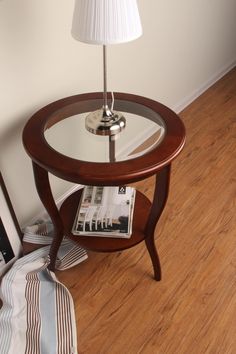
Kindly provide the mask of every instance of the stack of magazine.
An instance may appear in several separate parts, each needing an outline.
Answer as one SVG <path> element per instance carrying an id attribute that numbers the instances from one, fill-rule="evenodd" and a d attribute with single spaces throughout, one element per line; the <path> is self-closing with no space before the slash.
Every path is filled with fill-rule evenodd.
<path id="1" fill-rule="evenodd" d="M 132 224 L 134 208 L 135 196 L 135 188 L 123 186 L 119 187 L 86 186 L 84 188 L 73 226 L 72 231 L 73 235 L 122 238 L 130 238 L 132 233 Z"/>

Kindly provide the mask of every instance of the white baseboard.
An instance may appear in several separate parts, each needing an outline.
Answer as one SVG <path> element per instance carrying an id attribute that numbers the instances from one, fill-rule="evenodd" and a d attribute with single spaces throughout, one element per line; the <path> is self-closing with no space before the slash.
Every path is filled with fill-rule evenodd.
<path id="1" fill-rule="evenodd" d="M 56 204 L 58 208 L 59 209 L 64 200 L 70 195 L 76 191 L 82 188 L 83 188 L 83 186 L 78 184 L 76 184 L 73 186 L 64 193 L 58 198 L 55 201 Z M 34 216 L 27 224 L 22 227 L 22 229 L 23 231 L 25 227 L 29 225 L 33 225 L 36 221 L 41 220 L 47 220 L 48 218 L 48 214 L 44 208 L 42 208 L 41 212 Z"/>
<path id="2" fill-rule="evenodd" d="M 236 66 L 236 60 L 234 60 L 234 61 L 224 66 L 220 71 L 216 73 L 209 79 L 200 86 L 200 87 L 184 98 L 171 109 L 177 113 L 179 113 L 196 99 L 215 83 L 220 79 L 227 73 Z M 156 132 L 154 130 L 153 132 L 153 127 L 149 127 L 144 131 L 140 132 L 140 134 L 135 137 L 132 141 L 130 141 L 117 152 L 118 157 L 123 155 L 124 154 L 128 155 L 149 138 Z"/>
<path id="3" fill-rule="evenodd" d="M 177 113 L 179 113 L 184 109 L 202 94 L 209 88 L 219 80 L 226 74 L 236 66 L 236 60 L 235 60 L 223 67 L 220 71 L 216 73 L 209 79 L 205 82 L 197 89 L 184 98 L 173 107 L 171 109 Z"/>
<path id="4" fill-rule="evenodd" d="M 82 188 L 83 188 L 83 186 L 79 184 L 76 184 L 73 186 L 57 199 L 56 200 L 56 204 L 59 209 L 60 207 L 66 198 L 73 193 L 78 190 Z"/>

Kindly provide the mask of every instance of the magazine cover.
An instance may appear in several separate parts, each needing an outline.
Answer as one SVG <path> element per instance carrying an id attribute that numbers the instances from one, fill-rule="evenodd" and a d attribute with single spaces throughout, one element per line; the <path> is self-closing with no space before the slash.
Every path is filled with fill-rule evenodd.
<path id="1" fill-rule="evenodd" d="M 135 192 L 134 188 L 122 186 L 123 187 L 104 187 L 86 186 L 84 189 L 73 227 L 72 233 L 76 235 L 90 236 L 113 237 L 130 238 L 132 231 L 132 222 L 134 206 Z"/>

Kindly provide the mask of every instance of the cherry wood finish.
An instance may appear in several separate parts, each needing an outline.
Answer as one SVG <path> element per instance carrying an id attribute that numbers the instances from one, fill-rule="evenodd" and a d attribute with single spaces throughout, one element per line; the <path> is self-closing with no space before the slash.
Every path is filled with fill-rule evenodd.
<path id="1" fill-rule="evenodd" d="M 170 176 L 170 164 L 183 148 L 185 140 L 185 132 L 184 125 L 176 114 L 164 105 L 146 98 L 129 94 L 116 93 L 115 97 L 118 104 L 118 109 L 135 114 L 139 113 L 140 107 L 144 107 L 145 117 L 155 121 L 155 113 L 160 114 L 165 124 L 165 136 L 161 144 L 142 156 L 126 161 L 103 163 L 80 161 L 61 154 L 50 147 L 44 136 L 44 131 L 60 121 L 76 114 L 93 110 L 101 106 L 102 100 L 102 93 L 92 93 L 65 98 L 43 108 L 32 117 L 25 126 L 23 133 L 23 142 L 26 150 L 32 160 L 36 187 L 41 200 L 53 222 L 55 235 L 50 251 L 50 269 L 54 271 L 57 252 L 64 235 L 76 241 L 84 248 L 100 252 L 111 252 L 123 250 L 134 246 L 144 240 L 151 259 L 154 271 L 154 279 L 161 280 L 161 270 L 160 263 L 154 240 L 154 230 L 164 208 L 168 195 Z M 48 172 L 66 180 L 87 185 L 115 185 L 126 184 L 144 179 L 149 176 L 156 175 L 156 185 L 152 204 L 143 194 L 137 192 L 134 215 L 133 232 L 130 239 L 121 239 L 75 236 L 71 234 L 72 225 L 81 195 L 81 191 L 76 192 L 64 202 L 59 213 L 54 201 L 48 177 Z"/>
<path id="2" fill-rule="evenodd" d="M 101 107 L 102 101 L 102 93 L 90 93 L 70 97 L 54 102 L 43 108 L 33 115 L 26 125 L 23 132 L 23 143 L 25 148 L 31 159 L 45 169 L 58 177 L 72 182 L 90 185 L 117 185 L 131 183 L 155 174 L 156 171 L 170 163 L 179 153 L 182 149 L 185 141 L 185 131 L 183 123 L 175 113 L 167 107 L 155 101 L 139 96 L 128 94 L 118 93 L 114 93 L 115 101 L 118 106 L 118 110 L 121 108 L 127 112 L 138 114 L 138 105 L 135 112 L 133 106 L 129 103 L 135 103 L 161 115 L 165 123 L 165 129 L 166 133 L 165 138 L 161 144 L 146 154 L 130 161 L 123 161 L 111 163 L 100 163 L 77 160 L 64 155 L 54 150 L 47 142 L 44 135 L 45 130 L 51 127 L 56 123 L 73 115 L 90 111 Z"/>
<path id="3" fill-rule="evenodd" d="M 145 236 L 146 234 L 145 242 L 152 261 L 154 272 L 154 278 L 157 280 L 161 280 L 161 268 L 158 254 L 155 245 L 154 233 L 156 225 L 163 211 L 168 197 L 170 178 L 170 165 L 167 166 L 160 170 L 156 175 L 156 181 L 153 201 L 151 210 L 149 218 L 145 227 Z"/>
<path id="4" fill-rule="evenodd" d="M 56 256 L 64 235 L 64 229 L 63 224 L 56 205 L 53 197 L 50 185 L 49 180 L 48 172 L 37 164 L 33 162 L 33 168 L 36 186 L 39 197 L 48 213 L 52 221 L 54 228 L 54 236 L 52 244 L 50 248 L 50 260 L 49 269 L 54 270 L 55 268 Z"/>

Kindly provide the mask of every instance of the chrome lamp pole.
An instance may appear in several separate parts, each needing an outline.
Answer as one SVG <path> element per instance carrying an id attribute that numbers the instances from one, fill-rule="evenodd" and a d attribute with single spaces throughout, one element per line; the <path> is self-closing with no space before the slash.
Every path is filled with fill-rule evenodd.
<path id="1" fill-rule="evenodd" d="M 110 136 L 115 135 L 122 131 L 125 127 L 126 123 L 125 117 L 119 112 L 111 110 L 108 105 L 107 92 L 107 46 L 103 44 L 103 104 L 102 108 L 96 111 L 90 113 L 86 118 L 85 124 L 88 131 L 94 134 L 99 135 L 105 135 Z"/>

